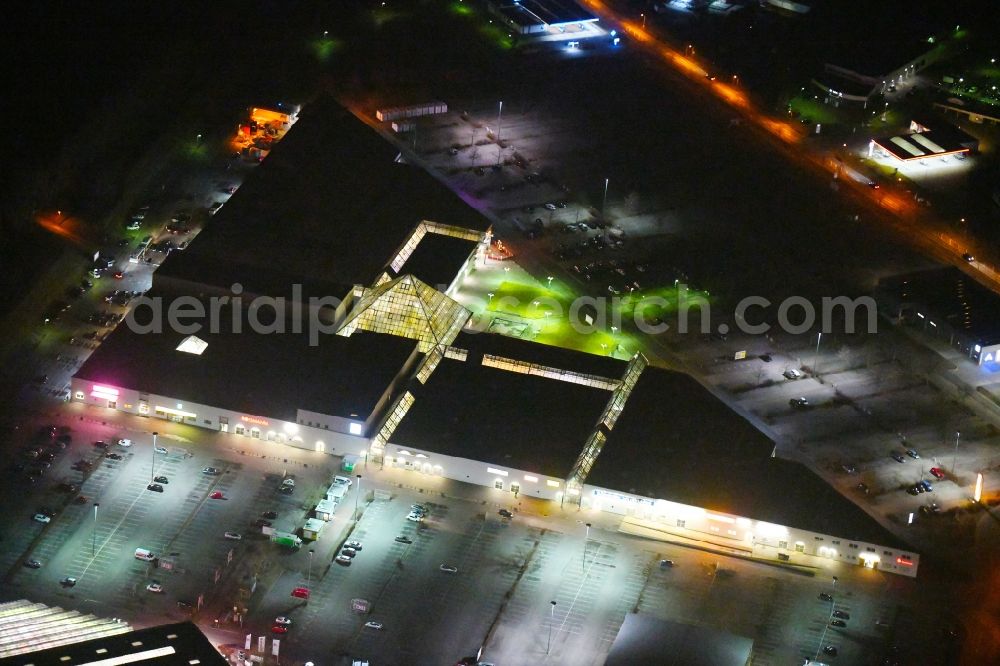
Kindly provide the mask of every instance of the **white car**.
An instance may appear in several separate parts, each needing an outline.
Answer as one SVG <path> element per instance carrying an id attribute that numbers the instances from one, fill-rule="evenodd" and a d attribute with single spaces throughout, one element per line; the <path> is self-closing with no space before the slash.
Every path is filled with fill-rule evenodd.
<path id="1" fill-rule="evenodd" d="M 295 487 L 295 480 L 291 478 L 287 478 L 282 481 L 282 485 L 285 486 L 291 487 Z"/>
<path id="2" fill-rule="evenodd" d="M 224 538 L 232 540 L 241 540 L 242 538 L 241 534 L 231 531 L 226 531 L 224 534 Z"/>
<path id="3" fill-rule="evenodd" d="M 47 524 L 51 522 L 51 517 L 42 513 L 38 513 L 33 516 L 33 520 L 43 524 Z"/>
<path id="4" fill-rule="evenodd" d="M 441 564 L 439 568 L 440 571 L 448 573 L 458 573 L 458 568 L 452 565 Z"/>
<path id="5" fill-rule="evenodd" d="M 789 370 L 784 371 L 783 376 L 788 379 L 793 380 L 800 378 L 804 375 L 802 372 L 794 368 L 787 369 Z"/>
<path id="6" fill-rule="evenodd" d="M 383 628 L 383 624 L 381 622 L 373 621 L 367 621 L 364 626 L 371 629 L 380 630 Z"/>
<path id="7" fill-rule="evenodd" d="M 421 522 L 425 519 L 423 515 L 415 512 L 412 512 L 407 515 L 407 521 L 417 522 Z"/>
<path id="8" fill-rule="evenodd" d="M 342 476 L 335 476 L 333 482 L 337 485 L 343 485 L 349 487 L 351 486 L 353 482 L 350 478 Z"/>
<path id="9" fill-rule="evenodd" d="M 275 618 L 274 623 L 281 626 L 289 626 L 292 624 L 292 620 L 285 616 L 279 616 Z"/>
<path id="10" fill-rule="evenodd" d="M 165 447 L 155 446 L 154 451 L 159 454 L 166 455 L 168 454 L 168 450 Z"/>
<path id="11" fill-rule="evenodd" d="M 127 448 L 132 446 L 132 441 L 129 439 L 119 439 L 117 442 L 118 446 L 122 447 Z"/>
<path id="12" fill-rule="evenodd" d="M 146 590 L 153 593 L 163 593 L 163 588 L 162 584 L 154 581 L 146 586 Z"/>

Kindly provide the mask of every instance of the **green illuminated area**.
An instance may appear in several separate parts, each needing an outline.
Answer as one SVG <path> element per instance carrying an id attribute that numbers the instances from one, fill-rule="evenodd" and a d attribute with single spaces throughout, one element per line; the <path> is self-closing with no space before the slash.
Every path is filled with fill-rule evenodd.
<path id="1" fill-rule="evenodd" d="M 488 38 L 490 42 L 504 50 L 512 49 L 514 45 L 514 36 L 498 20 L 478 11 L 468 2 L 458 0 L 449 4 L 449 11 L 457 15 L 471 19 L 475 21 L 478 32 Z"/>
<path id="2" fill-rule="evenodd" d="M 847 113 L 831 105 L 824 104 L 823 101 L 812 96 L 797 96 L 788 101 L 788 108 L 792 111 L 797 112 L 799 118 L 808 118 L 812 124 L 818 123 L 828 125 L 848 122 Z"/>
<path id="3" fill-rule="evenodd" d="M 332 38 L 327 35 L 318 39 L 312 40 L 309 44 L 309 49 L 317 60 L 322 63 L 327 63 L 333 56 L 336 53 L 343 49 L 344 44 L 341 40 Z"/>
<path id="4" fill-rule="evenodd" d="M 629 332 L 634 329 L 634 317 L 642 316 L 644 321 L 653 324 L 678 311 L 682 298 L 692 312 L 697 311 L 699 303 L 710 302 L 706 292 L 690 292 L 674 286 L 651 289 L 597 300 L 605 319 L 589 327 L 582 314 L 591 311 L 585 307 L 572 309 L 578 296 L 566 285 L 557 280 L 539 282 L 510 262 L 505 267 L 494 266 L 477 270 L 463 282 L 454 298 L 473 313 L 473 323 L 490 332 L 519 337 L 544 344 L 596 354 L 627 358 L 639 350 L 641 342 Z M 581 304 L 594 303 L 594 299 L 584 299 Z"/>

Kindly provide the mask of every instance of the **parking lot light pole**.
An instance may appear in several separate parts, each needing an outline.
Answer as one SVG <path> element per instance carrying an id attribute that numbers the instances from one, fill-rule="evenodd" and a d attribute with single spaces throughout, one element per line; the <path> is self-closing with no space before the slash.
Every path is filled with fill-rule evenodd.
<path id="1" fill-rule="evenodd" d="M 818 357 L 822 335 L 822 331 L 818 333 L 815 354 L 814 353 L 813 375 L 818 374 Z"/>
<path id="2" fill-rule="evenodd" d="M 94 520 L 92 536 L 92 557 L 96 557 L 96 534 L 97 518 L 99 503 L 95 502 L 93 505 L 94 511 Z"/>
<path id="3" fill-rule="evenodd" d="M 361 489 L 362 475 L 358 474 L 357 476 L 358 486 L 355 499 L 355 520 L 359 519 L 358 518 L 358 505 L 359 497 L 361 493 Z"/>
<path id="4" fill-rule="evenodd" d="M 311 580 L 311 570 L 314 552 L 314 549 L 310 549 L 308 552 L 309 556 L 309 560 L 307 572 L 307 590 L 310 586 Z"/>
<path id="5" fill-rule="evenodd" d="M 954 477 L 955 474 L 955 469 L 957 461 L 957 453 L 960 437 L 960 432 L 956 431 L 955 436 L 955 447 L 953 455 L 953 463 L 951 472 Z"/>
<path id="6" fill-rule="evenodd" d="M 586 533 L 584 546 L 583 567 L 585 570 L 586 566 L 586 558 L 588 550 L 589 542 L 589 534 L 591 526 L 589 522 L 585 524 L 586 529 Z"/>
<path id="7" fill-rule="evenodd" d="M 609 183 L 609 178 L 606 178 L 605 180 L 603 197 L 602 204 L 602 208 L 601 212 L 603 218 L 606 213 L 606 202 Z"/>
<path id="8" fill-rule="evenodd" d="M 153 439 L 153 455 L 151 467 L 151 484 L 155 483 L 155 467 L 157 439 L 158 433 L 153 431 L 152 435 Z"/>
<path id="9" fill-rule="evenodd" d="M 554 622 L 554 610 L 557 604 L 553 599 L 550 603 L 550 618 L 548 638 L 546 654 L 549 654 L 551 645 L 552 629 Z"/>

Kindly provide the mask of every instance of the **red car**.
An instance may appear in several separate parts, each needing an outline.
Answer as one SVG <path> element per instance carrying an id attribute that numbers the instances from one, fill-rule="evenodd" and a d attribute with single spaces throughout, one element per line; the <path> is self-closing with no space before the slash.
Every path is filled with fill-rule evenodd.
<path id="1" fill-rule="evenodd" d="M 214 491 L 216 492 L 211 493 L 210 498 L 213 499 L 224 499 L 224 497 L 223 493 L 219 491 Z"/>
<path id="2" fill-rule="evenodd" d="M 291 596 L 305 599 L 309 599 L 310 592 L 308 588 L 301 587 L 297 587 L 292 591 Z"/>
<path id="3" fill-rule="evenodd" d="M 945 474 L 940 468 L 936 467 L 932 467 L 929 471 L 935 478 L 940 479 L 945 478 Z"/>
<path id="4" fill-rule="evenodd" d="M 113 274 L 114 279 L 123 279 L 123 273 L 122 271 L 118 271 Z"/>
<path id="5" fill-rule="evenodd" d="M 279 625 L 274 625 L 271 630 L 273 634 L 284 634 L 288 632 L 288 627 Z"/>

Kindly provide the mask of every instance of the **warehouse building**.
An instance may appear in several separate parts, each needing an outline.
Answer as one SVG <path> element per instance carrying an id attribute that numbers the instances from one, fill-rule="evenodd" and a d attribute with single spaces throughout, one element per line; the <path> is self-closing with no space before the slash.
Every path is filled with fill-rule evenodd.
<path id="1" fill-rule="evenodd" d="M 1000 368 L 1000 297 L 957 268 L 948 267 L 895 276 L 881 281 L 876 295 L 880 313 L 892 321 L 921 331 L 924 335 L 944 341 L 980 366 L 993 371 Z"/>
<path id="2" fill-rule="evenodd" d="M 450 296 L 459 280 L 485 260 L 491 241 L 489 223 L 436 180 L 400 161 L 394 148 L 344 110 L 323 101 L 304 110 L 294 128 L 188 249 L 170 256 L 156 274 L 148 297 L 83 365 L 71 382 L 74 401 L 341 456 L 363 456 L 367 463 L 486 486 L 503 497 L 530 496 L 584 509 L 617 512 L 637 521 L 635 529 L 659 534 L 682 528 L 709 535 L 712 525 L 677 516 L 678 512 L 743 526 L 747 512 L 764 508 L 691 493 L 682 478 L 694 458 L 710 459 L 715 450 L 734 476 L 752 468 L 768 477 L 773 445 L 694 382 L 650 367 L 641 353 L 621 361 L 467 329 L 470 313 Z M 720 536 L 797 557 L 813 557 L 828 527 L 802 523 L 808 533 L 787 528 L 786 547 L 763 542 L 766 527 Z M 149 312 L 176 309 L 182 302 L 208 319 L 189 329 L 153 332 Z M 789 511 L 767 514 L 767 524 L 792 524 L 801 517 Z M 255 297 L 267 297 L 265 308 L 245 307 Z M 323 174 L 322 186 L 303 174 Z"/>

